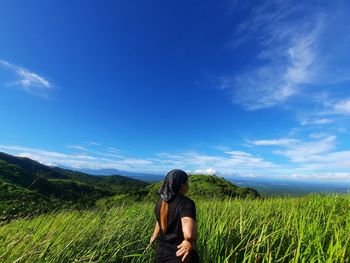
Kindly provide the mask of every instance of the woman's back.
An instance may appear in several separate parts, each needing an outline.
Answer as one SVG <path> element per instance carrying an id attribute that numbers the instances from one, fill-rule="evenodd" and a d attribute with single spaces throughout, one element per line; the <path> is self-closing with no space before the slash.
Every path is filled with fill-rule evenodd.
<path id="1" fill-rule="evenodd" d="M 187 216 L 185 217 L 190 217 L 196 220 L 196 210 L 195 203 L 188 197 L 180 193 L 177 193 L 172 201 L 168 201 L 167 228 L 164 234 L 162 230 L 156 240 L 157 244 L 157 249 L 156 253 L 155 262 L 181 262 L 180 258 L 176 256 L 177 247 L 184 239 L 182 228 L 181 218 Z M 155 215 L 158 222 L 160 225 L 160 210 L 162 201 L 161 197 L 157 202 L 154 209 Z M 198 262 L 198 256 L 197 251 L 191 249 L 188 259 L 184 262 Z"/>

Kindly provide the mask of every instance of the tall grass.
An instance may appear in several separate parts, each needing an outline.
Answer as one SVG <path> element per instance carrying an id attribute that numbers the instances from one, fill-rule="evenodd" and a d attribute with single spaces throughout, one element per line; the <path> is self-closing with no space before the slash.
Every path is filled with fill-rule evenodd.
<path id="1" fill-rule="evenodd" d="M 198 233 L 199 239 L 197 245 L 202 262 L 346 262 L 350 262 L 350 195 L 332 194 L 325 195 L 311 194 L 303 197 L 277 197 L 265 200 L 233 199 L 224 201 L 216 200 L 195 200 L 197 209 Z M 155 245 L 146 250 L 155 222 L 153 211 L 154 203 L 147 202 L 114 207 L 107 210 L 63 212 L 39 216 L 31 220 L 19 219 L 0 227 L 0 262 L 152 262 Z"/>

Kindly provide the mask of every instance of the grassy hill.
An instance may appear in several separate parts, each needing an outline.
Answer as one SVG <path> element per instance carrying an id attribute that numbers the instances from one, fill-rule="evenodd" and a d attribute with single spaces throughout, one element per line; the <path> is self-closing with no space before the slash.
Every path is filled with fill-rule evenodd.
<path id="1" fill-rule="evenodd" d="M 255 189 L 251 188 L 243 187 L 239 187 L 235 185 L 229 181 L 221 177 L 215 175 L 195 174 L 189 174 L 189 191 L 187 195 L 195 199 L 198 198 L 215 198 L 222 199 L 230 197 L 234 197 L 241 198 L 249 197 L 256 198 L 261 196 Z M 147 198 L 154 200 L 160 197 L 155 193 L 160 187 L 163 181 L 159 181 L 161 182 L 154 183 L 146 187 L 149 191 Z"/>
<path id="2" fill-rule="evenodd" d="M 0 222 L 0 262 L 151 262 L 155 251 L 154 245 L 146 249 L 155 224 L 154 205 L 158 197 L 156 193 L 162 182 L 151 184 L 125 177 L 113 176 L 91 176 L 87 174 L 59 168 L 52 168 L 26 158 L 18 158 L 0 152 L 0 218 L 7 219 L 14 215 L 29 213 L 35 211 L 49 211 L 64 207 L 73 209 L 43 214 L 25 218 L 19 218 L 10 222 Z M 190 190 L 188 195 L 195 200 L 197 209 L 198 237 L 197 248 L 202 262 L 348 262 L 350 257 L 350 213 L 350 195 L 332 194 L 314 194 L 301 197 L 290 197 L 258 198 L 259 194 L 255 189 L 238 187 L 220 176 L 190 175 Z M 93 210 L 74 209 L 95 204 L 99 204 Z M 128 200 L 127 205 L 114 205 L 120 202 L 124 203 Z"/>
<path id="3" fill-rule="evenodd" d="M 189 174 L 189 191 L 186 195 L 195 200 L 198 199 L 211 199 L 213 198 L 221 200 L 229 198 L 261 198 L 260 194 L 255 189 L 247 187 L 238 187 L 222 177 L 214 175 L 196 174 Z M 110 208 L 116 205 L 123 204 L 131 204 L 136 201 L 155 201 L 159 199 L 157 191 L 164 181 L 160 181 L 149 185 L 142 189 L 136 189 L 136 190 L 121 194 L 117 194 L 111 197 L 103 198 L 97 201 L 98 206 Z"/>
<path id="4" fill-rule="evenodd" d="M 329 195 L 315 194 L 301 197 L 278 197 L 263 199 L 234 199 L 228 200 L 200 199 L 196 200 L 198 231 L 198 240 L 197 245 L 201 262 L 254 262 L 258 263 L 269 262 L 349 262 L 350 254 L 350 195 L 333 194 Z M 0 263 L 19 262 L 126 262 L 152 262 L 155 250 L 155 244 L 146 249 L 155 224 L 154 202 L 136 202 L 130 205 L 116 206 L 110 209 L 100 209 L 89 211 L 67 211 L 42 215 L 32 219 L 22 219 L 0 226 Z"/>
<path id="5" fill-rule="evenodd" d="M 17 215 L 22 215 L 34 212 L 45 211 L 62 208 L 88 208 L 95 205 L 96 200 L 108 196 L 112 196 L 116 194 L 121 194 L 146 187 L 149 183 L 134 179 L 118 175 L 108 176 L 95 176 L 59 168 L 49 167 L 27 158 L 17 157 L 0 152 L 0 219 L 5 220 Z"/>

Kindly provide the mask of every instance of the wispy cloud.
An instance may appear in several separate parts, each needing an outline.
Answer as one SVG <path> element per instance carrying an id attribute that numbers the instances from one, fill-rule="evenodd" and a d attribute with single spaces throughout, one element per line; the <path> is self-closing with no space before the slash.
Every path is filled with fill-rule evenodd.
<path id="1" fill-rule="evenodd" d="M 291 161 L 296 162 L 308 162 L 313 161 L 319 159 L 319 156 L 326 153 L 329 153 L 330 151 L 335 149 L 336 136 L 329 136 L 317 141 L 300 141 L 296 144 L 288 145 L 286 150 L 277 150 L 273 152 L 284 155 L 288 157 Z"/>
<path id="2" fill-rule="evenodd" d="M 232 90 L 233 94 L 233 102 L 240 104 L 247 110 L 254 110 L 271 107 L 285 100 L 299 91 L 299 84 L 308 83 L 312 82 L 315 74 L 315 64 L 318 58 L 317 42 L 319 35 L 322 31 L 324 20 L 324 16 L 319 13 L 312 13 L 307 17 L 295 16 L 300 13 L 301 6 L 293 4 L 288 1 L 265 1 L 264 4 L 251 10 L 250 18 L 237 27 L 236 36 L 238 39 L 243 37 L 246 41 L 250 39 L 245 36 L 248 35 L 257 42 L 261 51 L 256 57 L 253 65 L 250 66 L 240 74 L 236 74 L 232 76 L 225 76 L 221 77 L 221 88 L 228 88 Z"/>
<path id="3" fill-rule="evenodd" d="M 87 144 L 89 145 L 96 146 L 100 146 L 101 144 L 97 142 L 93 141 L 88 141 Z"/>
<path id="4" fill-rule="evenodd" d="M 323 138 L 328 136 L 328 134 L 323 132 L 319 132 L 321 133 L 313 133 L 309 135 L 310 138 L 317 139 Z"/>
<path id="5" fill-rule="evenodd" d="M 84 151 L 88 151 L 89 150 L 85 147 L 78 145 L 67 145 L 66 147 L 70 149 L 80 150 Z"/>
<path id="6" fill-rule="evenodd" d="M 68 166 L 74 168 L 89 168 L 93 169 L 112 168 L 124 170 L 137 171 L 143 171 L 144 168 L 151 164 L 151 162 L 147 160 L 135 157 L 133 158 L 126 156 L 120 156 L 112 158 L 106 158 L 98 154 L 92 152 L 88 154 L 80 154 L 82 153 L 73 154 L 65 153 L 43 149 L 34 148 L 26 147 L 15 145 L 0 145 L 0 151 L 5 151 L 15 155 L 23 157 L 27 157 L 35 160 L 47 165 L 63 165 Z"/>
<path id="7" fill-rule="evenodd" d="M 155 162 L 167 167 L 186 167 L 186 169 L 193 171 L 215 171 L 219 174 L 230 175 L 239 175 L 244 176 L 251 174 L 261 175 L 261 171 L 267 172 L 274 169 L 277 169 L 279 166 L 263 158 L 244 151 L 228 150 L 216 155 L 211 155 L 202 153 L 195 151 L 190 151 L 175 153 L 164 152 L 156 154 L 157 158 L 151 159 Z"/>
<path id="8" fill-rule="evenodd" d="M 300 121 L 301 126 L 302 125 L 324 125 L 329 124 L 335 121 L 334 119 L 326 118 L 312 118 L 314 119 L 310 118 L 305 118 Z"/>
<path id="9" fill-rule="evenodd" d="M 295 139 L 285 139 L 253 140 L 249 142 L 256 147 L 277 147 L 277 149 L 270 149 L 268 153 L 286 157 L 290 161 L 286 162 L 275 162 L 250 152 L 233 149 L 228 149 L 228 147 L 216 154 L 207 154 L 193 150 L 176 152 L 164 152 L 154 153 L 153 156 L 146 158 L 141 158 L 133 156 L 106 154 L 102 152 L 89 151 L 88 153 L 66 153 L 37 148 L 33 148 L 15 145 L 0 145 L 0 151 L 4 151 L 18 156 L 27 157 L 48 165 L 62 165 L 74 168 L 81 168 L 100 169 L 109 168 L 137 172 L 151 172 L 164 174 L 165 172 L 175 168 L 179 168 L 192 173 L 198 173 L 215 174 L 227 177 L 233 176 L 248 177 L 267 177 L 272 178 L 281 177 L 298 179 L 299 178 L 327 179 L 342 180 L 348 176 L 350 167 L 350 151 L 336 151 L 336 136 L 323 134 L 319 136 L 309 136 L 315 140 L 308 141 Z"/>
<path id="10" fill-rule="evenodd" d="M 216 170 L 212 168 L 207 168 L 209 169 L 198 169 L 193 171 L 193 173 L 198 174 L 206 174 L 213 175 L 217 173 L 217 171 Z"/>
<path id="11" fill-rule="evenodd" d="M 281 168 L 281 175 L 284 172 L 289 175 L 284 177 L 294 178 L 315 179 L 327 179 L 342 180 L 348 178 L 350 166 L 350 151 L 346 150 L 342 150 L 340 151 L 336 149 L 337 144 L 336 140 L 336 136 L 323 133 L 314 133 L 309 136 L 314 140 L 284 139 L 260 140 L 250 141 L 251 144 L 257 146 L 274 146 L 275 148 L 270 151 L 273 154 L 283 156 L 288 159 L 288 164 L 284 166 L 285 165 L 280 164 Z"/>
<path id="12" fill-rule="evenodd" d="M 285 146 L 293 144 L 298 142 L 300 140 L 292 139 L 288 139 L 282 138 L 284 139 L 279 139 L 261 140 L 247 140 L 247 142 L 254 145 L 273 146 Z"/>
<path id="13" fill-rule="evenodd" d="M 217 155 L 210 155 L 194 151 L 189 151 L 174 153 L 165 152 L 155 153 L 153 157 L 145 158 L 140 158 L 133 156 L 107 154 L 100 152 L 89 151 L 88 154 L 84 153 L 76 153 L 72 154 L 42 149 L 32 148 L 15 145 L 0 145 L 0 151 L 5 151 L 19 156 L 31 158 L 48 165 L 63 165 L 75 168 L 89 168 L 94 169 L 111 168 L 130 171 L 155 172 L 161 173 L 178 167 L 187 171 L 207 173 L 211 174 L 216 173 L 224 175 L 239 175 L 243 176 L 250 175 L 261 175 L 260 171 L 265 171 L 271 169 L 276 169 L 278 166 L 271 162 L 247 152 L 232 150 L 223 152 Z"/>
<path id="14" fill-rule="evenodd" d="M 28 92 L 39 96 L 46 97 L 48 96 L 48 91 L 53 89 L 54 85 L 48 80 L 42 76 L 27 69 L 10 63 L 4 60 L 0 60 L 0 66 L 5 69 L 9 70 L 14 76 L 15 80 L 14 80 L 5 84 L 18 87 Z"/>
<path id="15" fill-rule="evenodd" d="M 327 153 L 335 149 L 336 136 L 330 135 L 319 134 L 316 138 L 320 138 L 319 140 L 307 141 L 295 139 L 279 139 L 261 140 L 257 140 L 249 141 L 249 143 L 259 146 L 278 146 L 284 148 L 283 150 L 274 150 L 271 152 L 283 155 L 287 157 L 294 162 L 307 162 L 312 161 L 318 158 L 320 154 Z M 315 139 L 315 134 L 311 134 L 310 137 Z"/>
<path id="16" fill-rule="evenodd" d="M 344 96 L 341 98 L 326 98 L 321 102 L 322 106 L 320 109 L 312 113 L 306 114 L 306 116 L 301 119 L 301 125 L 310 124 L 327 124 L 333 122 L 337 120 L 345 119 L 350 117 L 350 97 Z"/>
<path id="17" fill-rule="evenodd" d="M 331 181 L 336 179 L 337 180 L 341 180 L 348 181 L 350 178 L 350 173 L 342 172 L 344 173 L 338 172 L 334 172 L 336 173 L 328 173 L 312 175 L 294 174 L 291 176 L 292 178 L 303 179 L 313 179 L 317 178 L 318 179 L 329 180 Z"/>
<path id="18" fill-rule="evenodd" d="M 334 105 L 334 112 L 338 114 L 343 114 L 350 115 L 350 98 L 347 99 L 338 101 Z"/>
<path id="19" fill-rule="evenodd" d="M 272 107 L 285 102 L 292 97 L 298 95 L 304 95 L 307 86 L 314 85 L 323 85 L 327 83 L 336 83 L 350 79 L 350 77 L 344 78 L 344 74 L 340 74 L 331 64 L 342 57 L 344 49 L 334 49 L 336 43 L 326 39 L 336 36 L 332 32 L 337 32 L 339 41 L 347 41 L 343 36 L 344 32 L 339 32 L 333 29 L 342 25 L 344 14 L 340 13 L 341 5 L 337 6 L 338 0 L 332 5 L 290 1 L 267 0 L 250 9 L 250 14 L 246 20 L 236 27 L 234 39 L 238 42 L 234 48 L 238 48 L 245 44 L 256 45 L 257 54 L 244 69 L 233 74 L 229 74 L 219 77 L 219 88 L 229 91 L 233 102 L 240 105 L 246 110 L 255 110 Z M 332 18 L 338 16 L 338 20 Z M 303 100 L 303 96 L 297 97 Z M 346 72 L 347 68 L 341 71 Z"/>
<path id="20" fill-rule="evenodd" d="M 68 158 L 68 159 L 72 158 L 78 160 L 93 160 L 97 159 L 95 157 L 83 154 L 72 154 L 72 155 L 64 153 L 42 149 L 33 148 L 15 145 L 0 145 L 0 150 L 15 152 L 18 154 L 20 153 L 25 154 L 34 154 L 38 156 L 42 156 L 46 158 L 50 158 L 59 160 L 62 159 Z"/>

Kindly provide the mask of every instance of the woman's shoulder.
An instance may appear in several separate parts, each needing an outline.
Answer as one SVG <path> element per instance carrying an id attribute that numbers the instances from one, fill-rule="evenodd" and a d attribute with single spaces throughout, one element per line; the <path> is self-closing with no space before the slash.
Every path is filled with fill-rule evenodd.
<path id="1" fill-rule="evenodd" d="M 180 213 L 180 218 L 187 216 L 187 217 L 191 217 L 196 220 L 196 207 L 195 203 L 190 197 L 186 196 L 184 196 L 182 200 L 181 212 Z"/>
<path id="2" fill-rule="evenodd" d="M 183 195 L 183 200 L 182 198 L 183 202 L 183 203 L 188 204 L 186 203 L 190 203 L 194 205 L 195 205 L 195 202 L 189 197 L 185 195 Z"/>

